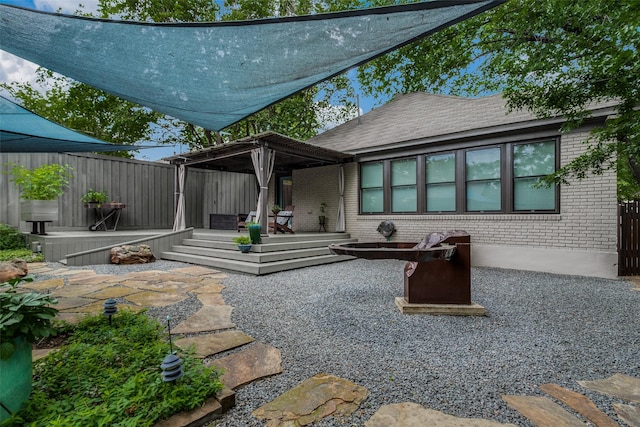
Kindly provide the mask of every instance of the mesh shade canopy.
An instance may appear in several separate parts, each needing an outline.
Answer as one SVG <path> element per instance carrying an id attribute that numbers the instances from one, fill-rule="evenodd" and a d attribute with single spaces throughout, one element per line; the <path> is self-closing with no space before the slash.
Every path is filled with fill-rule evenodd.
<path id="1" fill-rule="evenodd" d="M 39 152 L 105 152 L 135 150 L 146 147 L 138 146 L 113 144 L 78 133 L 48 120 L 10 101 L 4 97 L 0 97 L 0 153 Z"/>
<path id="2" fill-rule="evenodd" d="M 161 24 L 103 20 L 35 11 L 8 5 L 0 5 L 0 48 L 66 76 L 166 114 L 211 130 L 220 130 L 292 94 L 394 49 L 500 4 L 506 0 L 450 0 L 426 2 L 346 12 L 248 21 L 227 21 L 208 23 L 171 23 Z"/>

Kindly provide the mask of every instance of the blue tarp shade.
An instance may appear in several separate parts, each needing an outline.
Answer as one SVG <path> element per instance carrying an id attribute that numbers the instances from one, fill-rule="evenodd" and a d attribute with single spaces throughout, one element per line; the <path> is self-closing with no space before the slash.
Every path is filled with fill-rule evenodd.
<path id="1" fill-rule="evenodd" d="M 143 147 L 128 145 L 118 145 L 105 142 L 76 132 L 52 122 L 21 107 L 3 97 L 0 97 L 0 153 L 69 152 L 103 152 L 136 150 Z"/>
<path id="2" fill-rule="evenodd" d="M 104 20 L 35 11 L 8 5 L 0 5 L 0 48 L 56 72 L 155 110 L 211 130 L 220 130 L 290 95 L 415 40 L 428 35 L 504 2 L 506 0 L 449 0 L 425 2 L 354 11 L 248 21 L 227 21 L 208 23 L 146 23 Z"/>

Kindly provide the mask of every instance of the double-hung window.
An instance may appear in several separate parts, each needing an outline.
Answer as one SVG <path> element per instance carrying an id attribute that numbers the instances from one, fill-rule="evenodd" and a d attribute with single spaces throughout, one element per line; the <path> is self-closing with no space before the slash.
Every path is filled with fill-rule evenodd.
<path id="1" fill-rule="evenodd" d="M 556 205 L 556 186 L 536 188 L 541 178 L 555 171 L 556 161 L 556 145 L 553 140 L 544 142 L 513 144 L 513 207 L 514 211 L 554 210 Z"/>
<path id="2" fill-rule="evenodd" d="M 391 161 L 391 211 L 395 213 L 401 212 L 412 213 L 417 212 L 417 191 L 416 158 Z"/>
<path id="3" fill-rule="evenodd" d="M 361 213 L 384 213 L 384 166 L 383 162 L 375 162 L 362 164 L 360 169 L 361 177 Z"/>
<path id="4" fill-rule="evenodd" d="M 466 152 L 466 210 L 470 212 L 500 211 L 502 206 L 501 187 L 501 149 L 497 147 L 493 148 L 472 150 Z"/>
<path id="5" fill-rule="evenodd" d="M 426 212 L 452 212 L 456 211 L 456 182 L 455 178 L 456 172 L 456 158 L 454 153 L 428 155 L 425 157 L 426 179 Z"/>

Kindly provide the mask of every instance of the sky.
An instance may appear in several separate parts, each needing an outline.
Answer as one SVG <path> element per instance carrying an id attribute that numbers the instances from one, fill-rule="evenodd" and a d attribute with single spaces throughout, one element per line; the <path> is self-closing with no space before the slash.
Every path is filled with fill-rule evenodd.
<path id="1" fill-rule="evenodd" d="M 21 82 L 23 83 L 35 81 L 35 72 L 38 66 L 30 62 L 0 50 L 0 81 L 9 83 L 12 82 Z M 84 5 L 83 10 L 87 12 L 97 12 L 98 0 L 0 0 L 1 4 L 8 4 L 40 10 L 53 12 L 58 11 L 65 13 L 71 14 L 78 9 L 78 3 Z M 189 150 L 184 146 L 177 145 L 175 146 L 163 146 L 162 148 L 144 149 L 139 151 L 135 158 L 153 161 Z M 375 99 L 361 95 L 359 96 L 360 108 L 360 113 L 364 114 L 369 111 L 375 106 Z M 349 75 L 354 78 L 355 72 L 351 71 Z M 358 92 L 358 86 L 356 81 L 356 91 Z"/>

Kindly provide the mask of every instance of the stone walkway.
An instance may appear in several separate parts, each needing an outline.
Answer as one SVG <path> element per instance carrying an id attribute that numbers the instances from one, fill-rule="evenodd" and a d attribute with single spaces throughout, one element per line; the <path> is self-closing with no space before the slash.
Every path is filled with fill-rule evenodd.
<path id="1" fill-rule="evenodd" d="M 104 300 L 115 297 L 120 301 L 119 309 L 141 310 L 146 307 L 162 307 L 169 306 L 195 295 L 203 306 L 200 310 L 174 327 L 171 333 L 176 335 L 175 345 L 183 349 L 192 348 L 206 363 L 223 369 L 222 380 L 227 388 L 196 411 L 177 415 L 155 427 L 200 425 L 220 416 L 235 404 L 234 390 L 256 380 L 282 372 L 281 354 L 278 349 L 258 341 L 236 328 L 231 317 L 234 308 L 226 305 L 222 296 L 224 273 L 210 268 L 195 266 L 173 269 L 168 271 L 152 270 L 121 275 L 101 275 L 92 270 L 53 268 L 44 263 L 29 265 L 29 274 L 34 275 L 35 282 L 25 283 L 23 287 L 49 293 L 57 298 L 60 318 L 74 323 L 84 313 L 102 313 Z M 318 374 L 257 409 L 251 414 L 258 419 L 265 420 L 268 427 L 289 427 L 304 426 L 329 416 L 340 418 L 350 415 L 368 397 L 368 390 L 347 380 L 328 374 Z M 505 402 L 537 426 L 543 427 L 572 426 L 585 426 L 585 419 L 597 427 L 614 427 L 619 425 L 585 396 L 554 384 L 542 384 L 539 389 L 551 397 L 531 396 L 501 396 Z M 464 427 L 484 427 L 513 426 L 488 420 L 455 417 L 408 401 L 383 406 L 365 423 L 365 427 L 408 427 L 417 426 Z M 620 419 L 632 427 L 640 427 L 640 379 L 618 374 L 598 381 L 578 381 L 580 387 L 615 397 L 628 403 L 616 403 L 613 408 Z M 53 350 L 34 350 L 34 360 L 43 356 Z M 640 276 L 629 279 L 640 291 Z"/>

